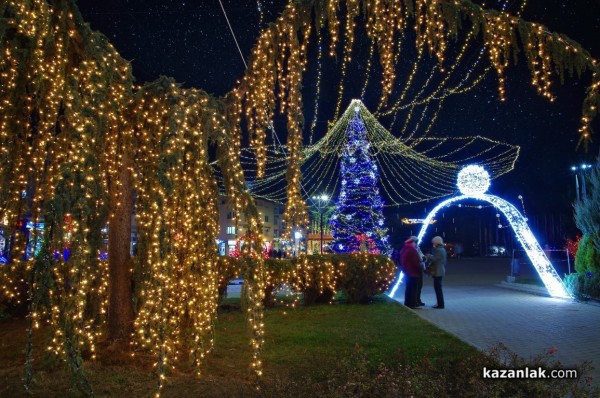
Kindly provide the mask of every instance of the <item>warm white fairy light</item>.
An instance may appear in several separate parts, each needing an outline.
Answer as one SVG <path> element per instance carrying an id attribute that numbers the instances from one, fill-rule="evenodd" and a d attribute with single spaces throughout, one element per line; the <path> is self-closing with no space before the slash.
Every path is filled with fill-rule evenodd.
<path id="1" fill-rule="evenodd" d="M 387 131 L 359 100 L 353 100 L 341 118 L 321 140 L 303 150 L 302 155 L 303 184 L 307 195 L 313 195 L 319 192 L 335 192 L 340 187 L 339 168 L 339 160 L 347 140 L 345 129 L 350 119 L 358 109 L 367 127 L 367 137 L 373 149 L 373 155 L 382 176 L 381 188 L 386 198 L 386 205 L 391 206 L 418 202 L 451 195 L 456 191 L 453 181 L 460 164 L 465 164 L 475 161 L 485 165 L 497 177 L 511 170 L 519 153 L 518 147 L 480 137 L 427 138 L 419 141 L 418 150 L 410 147 Z M 286 199 L 285 183 L 287 162 L 286 153 L 279 148 L 267 149 L 265 177 L 251 181 L 253 195 L 281 203 Z M 256 160 L 244 155 L 242 161 L 243 168 L 251 173 L 256 166 Z"/>

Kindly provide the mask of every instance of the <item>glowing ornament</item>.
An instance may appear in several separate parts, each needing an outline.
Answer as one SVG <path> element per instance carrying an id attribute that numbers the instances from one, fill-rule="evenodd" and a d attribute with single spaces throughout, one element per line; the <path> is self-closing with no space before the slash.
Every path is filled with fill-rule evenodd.
<path id="1" fill-rule="evenodd" d="M 488 189 L 490 185 L 490 178 L 489 174 L 482 166 L 476 165 L 470 165 L 463 168 L 459 173 L 457 179 L 457 185 L 461 193 L 468 196 L 478 196 L 484 194 Z"/>

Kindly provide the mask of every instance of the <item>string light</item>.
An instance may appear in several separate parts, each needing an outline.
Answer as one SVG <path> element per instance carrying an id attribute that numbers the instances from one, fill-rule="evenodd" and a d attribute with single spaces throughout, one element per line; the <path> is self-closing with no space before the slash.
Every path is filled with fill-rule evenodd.
<path id="1" fill-rule="evenodd" d="M 331 245 L 334 252 L 359 252 L 365 246 L 370 253 L 387 253 L 389 249 L 387 230 L 384 226 L 383 203 L 379 194 L 379 171 L 373 159 L 370 144 L 366 138 L 367 133 L 365 125 L 360 115 L 360 108 L 357 104 L 354 108 L 354 114 L 346 129 L 347 139 L 340 166 L 341 186 L 336 202 L 336 206 L 330 221 L 333 239 Z"/>
<path id="2" fill-rule="evenodd" d="M 307 195 L 311 196 L 319 192 L 336 192 L 340 187 L 339 162 L 347 142 L 346 129 L 357 108 L 367 127 L 367 138 L 371 146 L 376 163 L 382 177 L 380 181 L 387 205 L 395 205 L 413 203 L 449 195 L 455 192 L 455 187 L 451 182 L 460 164 L 471 163 L 476 159 L 493 171 L 495 177 L 512 170 L 520 148 L 479 137 L 432 138 L 420 141 L 421 153 L 403 144 L 383 128 L 358 99 L 354 100 L 341 118 L 329 132 L 319 141 L 303 150 L 302 158 L 303 182 Z M 282 203 L 285 201 L 286 156 L 271 149 L 265 178 L 259 179 L 250 179 L 253 195 Z M 254 161 L 248 156 L 243 163 L 246 173 L 251 176 Z"/>

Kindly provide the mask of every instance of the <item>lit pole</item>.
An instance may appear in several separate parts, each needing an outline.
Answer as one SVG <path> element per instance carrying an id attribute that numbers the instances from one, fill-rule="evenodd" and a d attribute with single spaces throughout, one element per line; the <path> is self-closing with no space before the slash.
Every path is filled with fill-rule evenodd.
<path id="1" fill-rule="evenodd" d="M 302 239 L 302 235 L 303 236 L 301 231 L 297 230 L 294 234 L 295 242 L 295 253 L 292 253 L 297 257 L 300 253 L 300 240 Z"/>
<path id="2" fill-rule="evenodd" d="M 328 202 L 330 200 L 329 199 L 328 195 L 323 194 L 319 196 L 314 196 L 312 197 L 313 201 L 317 204 L 317 208 L 319 212 L 320 220 L 320 254 L 323 254 L 323 242 L 324 238 L 323 221 L 323 210 Z"/>
<path id="3" fill-rule="evenodd" d="M 583 163 L 579 166 L 572 166 L 571 169 L 575 174 L 576 186 L 576 190 L 577 202 L 581 201 L 580 200 L 580 192 L 579 185 L 578 172 L 581 171 L 581 176 L 582 192 L 583 198 L 587 198 L 587 193 L 586 189 L 584 172 L 588 169 L 592 167 L 592 166 L 588 164 Z"/>

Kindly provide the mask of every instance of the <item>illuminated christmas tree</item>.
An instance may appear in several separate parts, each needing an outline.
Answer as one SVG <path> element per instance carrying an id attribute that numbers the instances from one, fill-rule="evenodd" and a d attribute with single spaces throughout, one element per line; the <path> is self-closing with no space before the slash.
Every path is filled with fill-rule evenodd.
<path id="1" fill-rule="evenodd" d="M 384 226 L 383 202 L 379 194 L 378 183 L 379 177 L 378 168 L 370 153 L 370 145 L 366 137 L 366 128 L 357 105 L 353 117 L 349 123 L 347 131 L 348 141 L 341 160 L 341 188 L 330 223 L 333 237 L 332 249 L 336 252 L 347 252 L 368 251 L 374 253 L 388 252 L 389 248 L 387 230 Z"/>

